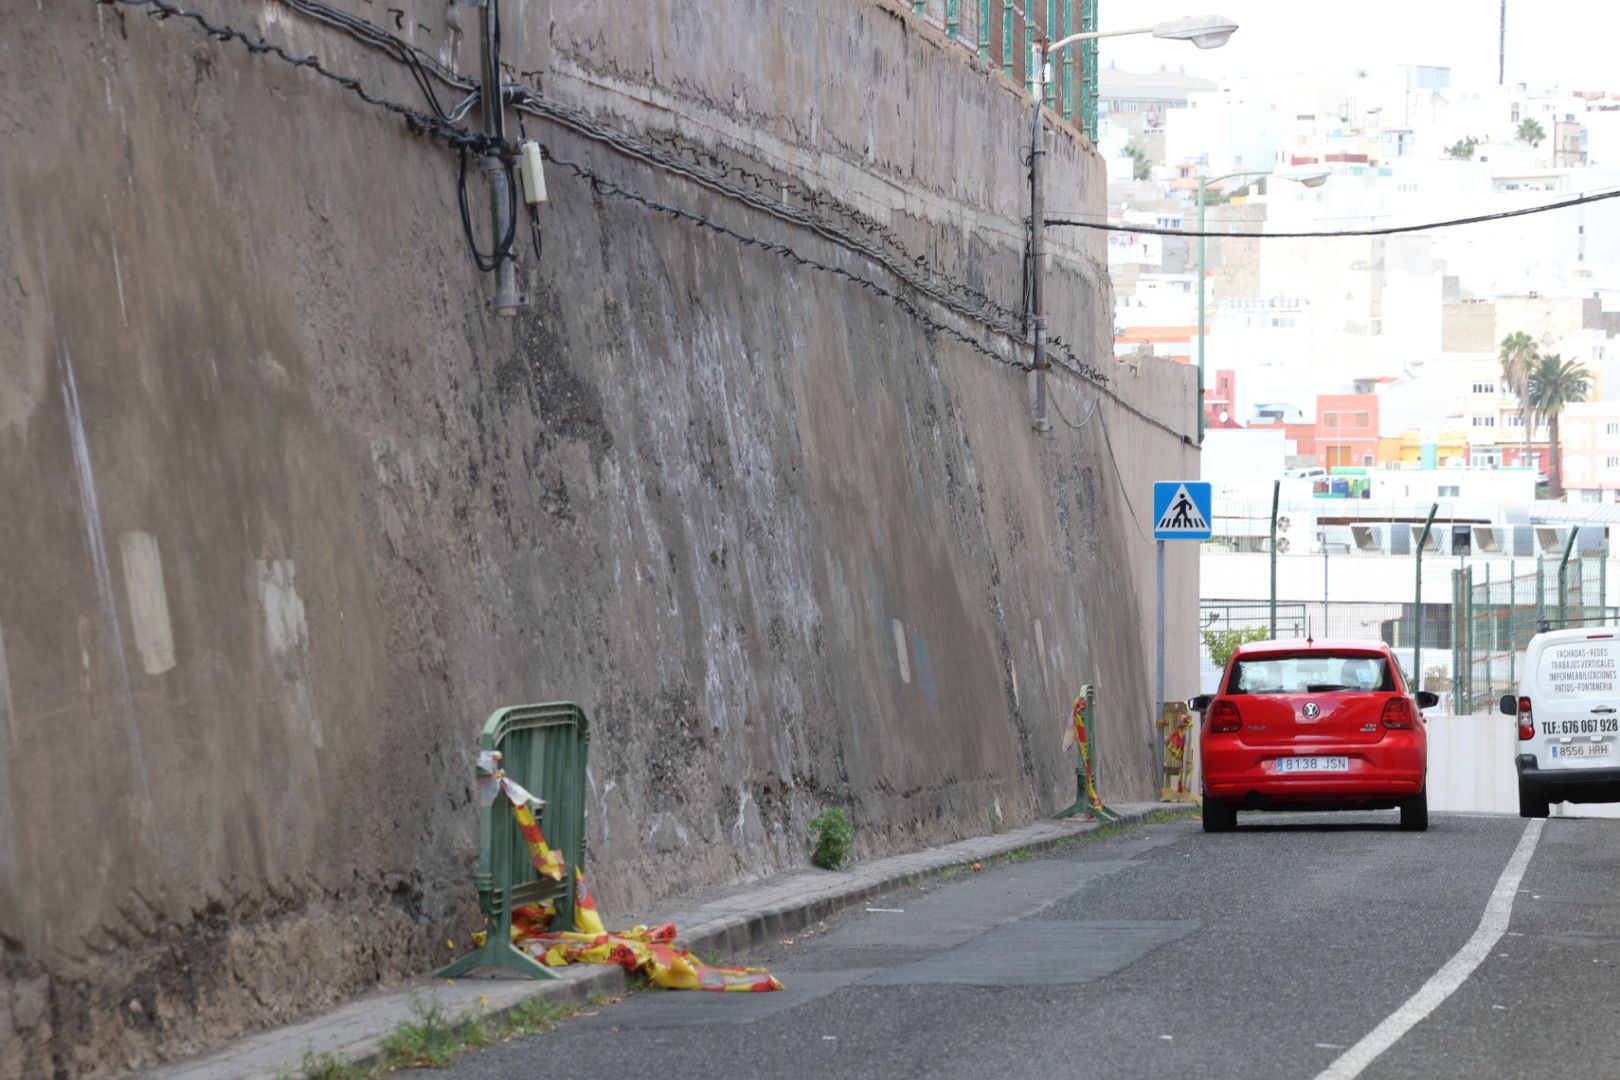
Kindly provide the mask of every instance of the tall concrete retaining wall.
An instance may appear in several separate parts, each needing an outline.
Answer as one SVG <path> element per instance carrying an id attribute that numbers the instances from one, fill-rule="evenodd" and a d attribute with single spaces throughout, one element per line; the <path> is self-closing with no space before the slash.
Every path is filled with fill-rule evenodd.
<path id="1" fill-rule="evenodd" d="M 561 125 L 526 117 L 528 130 L 602 183 L 553 167 L 542 257 L 521 260 L 531 308 L 513 321 L 489 313 L 490 281 L 471 267 L 456 206 L 455 157 L 316 73 L 125 6 L 0 0 L 8 28 L 0 42 L 0 251 L 0 796 L 0 1077 L 134 1069 L 428 969 L 474 924 L 472 754 L 483 717 L 503 702 L 577 699 L 593 718 L 589 867 L 608 916 L 678 890 L 803 863 L 805 821 L 826 804 L 849 808 L 865 856 L 1049 815 L 1072 798 L 1072 759 L 1058 749 L 1069 702 L 1085 681 L 1101 685 L 1104 793 L 1134 799 L 1153 791 L 1150 480 L 1195 475 L 1192 372 L 1166 364 L 1108 371 L 1110 390 L 1055 372 L 1055 431 L 1029 429 L 1029 382 L 1009 341 L 916 295 L 870 257 Z M 700 163 L 906 254 L 918 271 L 1018 307 L 1025 112 L 1015 91 L 891 2 L 655 4 L 633 25 L 589 4 L 556 13 L 536 0 L 505 5 L 512 72 L 640 145 Z M 273 0 L 197 0 L 205 14 L 364 78 L 369 92 L 422 106 L 401 66 Z M 1111 301 L 1098 240 L 1074 235 L 1052 257 L 1054 331 L 1085 361 L 1108 366 Z M 1077 135 L 1059 130 L 1050 140 L 1052 208 L 1101 207 L 1102 164 Z M 1178 549 L 1171 571 L 1171 695 L 1193 692 L 1197 563 Z M 402 4 L 405 33 L 443 31 L 443 3 Z M 795 253 L 759 247 L 626 197 L 626 191 Z M 476 57 L 461 38 L 424 43 L 438 59 L 470 72 Z"/>

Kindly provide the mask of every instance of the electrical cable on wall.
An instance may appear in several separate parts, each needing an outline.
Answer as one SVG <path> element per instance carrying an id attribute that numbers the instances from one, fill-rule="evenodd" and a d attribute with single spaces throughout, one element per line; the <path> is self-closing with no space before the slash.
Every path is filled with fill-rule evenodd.
<path id="1" fill-rule="evenodd" d="M 437 79 L 447 87 L 469 94 L 449 115 L 450 121 L 459 122 L 478 99 L 480 86 L 444 66 L 423 49 L 366 20 L 350 15 L 319 0 L 276 0 L 291 9 L 344 32 L 362 44 L 378 49 L 397 61 L 410 63 L 414 77 Z M 709 167 L 723 179 L 734 174 L 761 191 L 770 189 L 792 194 L 818 208 L 827 208 L 894 249 L 913 267 L 921 270 L 929 262 L 926 256 L 911 257 L 900 237 L 893 230 L 822 192 L 814 191 L 795 180 L 768 175 L 726 162 L 710 150 L 695 148 L 690 152 L 704 156 Z M 930 274 L 964 299 L 966 306 L 981 308 L 1010 323 L 1023 320 L 1022 313 L 1002 305 L 964 281 L 936 271 Z M 594 125 L 585 114 L 576 112 L 572 117 L 550 116 L 587 133 Z M 521 105 L 533 88 L 518 86 L 503 87 L 503 99 Z M 649 137 L 679 150 L 678 134 Z M 1093 370 L 1093 377 L 1107 379 L 1102 372 Z M 123 0 L 97 0 L 104 3 L 117 3 Z M 1081 364 L 1071 353 L 1071 361 Z"/>
<path id="2" fill-rule="evenodd" d="M 273 55 L 295 67 L 307 68 L 349 90 L 366 103 L 400 116 L 411 131 L 437 139 L 453 147 L 465 147 L 476 153 L 499 152 L 503 147 L 495 146 L 484 136 L 458 127 L 435 115 L 368 93 L 360 79 L 327 69 L 315 55 L 300 56 L 288 52 L 284 46 L 271 43 L 261 36 L 253 37 L 231 26 L 211 22 L 198 11 L 178 7 L 163 0 L 91 0 L 97 4 L 107 6 L 125 6 L 148 9 L 148 15 L 158 21 L 176 18 L 195 23 L 210 37 L 221 42 L 238 41 L 251 55 Z"/>
<path id="3" fill-rule="evenodd" d="M 457 189 L 461 222 L 468 245 L 476 266 L 483 272 L 492 272 L 497 269 L 501 260 L 510 256 L 511 248 L 515 235 L 517 192 L 510 164 L 505 165 L 508 176 L 509 212 L 508 228 L 504 236 L 499 239 L 490 254 L 486 255 L 478 248 L 472 224 L 467 186 L 467 149 L 461 148 L 460 154 Z"/>
<path id="4" fill-rule="evenodd" d="M 518 109 L 606 145 L 618 153 L 656 169 L 680 175 L 717 194 L 811 232 L 876 264 L 922 295 L 1022 349 L 1022 334 L 998 315 L 1017 315 L 955 279 L 936 281 L 915 270 L 925 259 L 909 264 L 829 220 L 734 185 L 717 172 L 678 159 L 524 87 L 503 87 L 501 96 Z M 178 17 L 194 22 L 217 41 L 240 41 L 253 55 L 271 54 L 297 67 L 309 67 L 350 90 L 367 103 L 402 116 L 411 132 L 430 135 L 459 150 L 500 156 L 509 168 L 515 153 L 509 142 L 470 132 L 436 114 L 443 111 L 434 99 L 427 113 L 369 94 L 358 79 L 328 70 L 313 56 L 302 57 L 231 27 L 213 24 L 201 15 L 160 0 L 92 0 L 100 4 L 148 8 L 155 19 Z M 762 240 L 679 208 L 656 202 L 599 176 L 581 164 L 556 157 L 542 145 L 544 155 L 588 182 L 600 193 L 626 198 L 658 212 L 730 236 L 740 242 L 793 260 L 799 265 L 838 276 L 879 295 L 933 331 L 951 337 L 999 364 L 1021 368 L 1025 365 L 927 313 L 904 295 L 848 270 L 812 259 L 783 244 Z M 361 42 L 377 48 L 421 74 L 422 79 L 434 78 L 468 94 L 448 116 L 464 116 L 472 106 L 473 84 L 423 61 L 421 52 L 373 26 L 309 0 L 279 0 L 300 12 L 318 11 Z M 1132 405 L 1107 388 L 1107 376 L 1055 339 L 1056 368 L 1099 387 L 1128 412 L 1184 442 L 1188 435 Z M 413 61 L 401 61 L 402 52 L 414 55 Z"/>
<path id="5" fill-rule="evenodd" d="M 1064 412 L 1057 399 L 1057 395 L 1053 394 L 1049 399 L 1054 411 L 1067 426 L 1076 431 L 1083 430 L 1091 420 L 1097 411 L 1098 401 L 1093 399 L 1090 408 L 1083 419 L 1077 423 L 1070 419 Z"/>
<path id="6" fill-rule="evenodd" d="M 710 170 L 723 179 L 735 175 L 762 192 L 768 189 L 789 193 L 818 209 L 828 208 L 859 229 L 893 247 L 912 269 L 921 271 L 929 261 L 926 256 L 911 257 L 900 237 L 889 227 L 877 222 L 825 193 L 809 189 L 794 179 L 766 175 L 725 161 L 711 151 L 694 147 L 690 152 L 704 157 Z M 412 54 L 418 67 L 447 85 L 476 94 L 478 88 L 465 78 L 445 68 L 423 50 L 366 21 L 337 10 L 319 0 L 277 0 L 288 7 L 342 29 L 362 43 L 380 49 L 397 60 L 401 52 Z M 996 302 L 982 291 L 952 276 L 935 271 L 929 275 L 961 298 L 963 305 L 980 308 L 1010 323 L 1022 320 L 1023 314 Z M 637 141 L 624 134 L 598 125 L 584 113 L 573 111 L 570 116 L 558 111 L 546 117 L 587 134 L 609 132 L 628 143 Z M 521 109 L 532 94 L 537 96 L 530 103 L 537 116 L 542 114 L 539 104 L 552 105 L 527 86 L 509 86 L 503 89 L 503 98 Z M 678 152 L 681 137 L 671 133 L 647 137 L 652 143 L 664 142 Z M 467 111 L 466 103 L 450 116 L 458 121 Z M 631 150 L 622 142 L 614 147 L 624 153 Z M 668 168 L 670 161 L 645 161 Z M 1093 370 L 1093 377 L 1107 379 L 1102 372 Z M 1071 361 L 1084 366 L 1071 352 Z M 725 192 L 730 198 L 736 195 L 735 189 Z M 703 167 L 701 162 L 682 163 Z"/>

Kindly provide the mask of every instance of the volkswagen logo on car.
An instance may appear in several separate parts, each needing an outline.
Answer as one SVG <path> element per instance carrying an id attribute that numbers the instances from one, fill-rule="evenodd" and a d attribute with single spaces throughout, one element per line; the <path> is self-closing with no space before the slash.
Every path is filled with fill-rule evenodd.
<path id="1" fill-rule="evenodd" d="M 1302 711 L 1303 717 L 1308 720 L 1316 720 L 1320 714 L 1319 706 L 1313 702 L 1309 702 L 1304 705 Z"/>

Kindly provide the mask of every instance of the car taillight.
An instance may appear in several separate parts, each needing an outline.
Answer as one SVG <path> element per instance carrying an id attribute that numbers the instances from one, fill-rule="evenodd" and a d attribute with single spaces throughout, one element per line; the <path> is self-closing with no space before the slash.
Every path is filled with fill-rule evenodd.
<path id="1" fill-rule="evenodd" d="M 1534 738 L 1534 728 L 1531 699 L 1522 695 L 1518 700 L 1518 737 L 1520 741 L 1527 741 Z"/>
<path id="2" fill-rule="evenodd" d="M 1216 732 L 1238 732 L 1242 726 L 1242 719 L 1236 705 L 1232 701 L 1223 699 L 1216 702 L 1211 712 L 1211 731 Z"/>
<path id="3" fill-rule="evenodd" d="M 1403 697 L 1398 697 L 1390 700 L 1386 703 L 1382 715 L 1382 725 L 1388 729 L 1409 729 L 1413 727 L 1414 721 L 1414 712 L 1411 701 Z"/>

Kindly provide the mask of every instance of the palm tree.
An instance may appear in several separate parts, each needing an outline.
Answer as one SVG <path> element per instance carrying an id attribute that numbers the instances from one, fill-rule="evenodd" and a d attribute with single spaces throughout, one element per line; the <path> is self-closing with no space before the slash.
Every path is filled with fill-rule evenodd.
<path id="1" fill-rule="evenodd" d="M 1590 391 L 1592 374 L 1580 361 L 1565 361 L 1557 354 L 1550 354 L 1541 358 L 1531 371 L 1528 383 L 1529 398 L 1537 415 L 1545 418 L 1548 424 L 1550 444 L 1550 493 L 1554 499 L 1563 497 L 1559 420 L 1562 408 L 1567 404 L 1586 401 Z"/>
<path id="2" fill-rule="evenodd" d="M 1510 390 L 1519 400 L 1525 438 L 1525 463 L 1533 466 L 1531 443 L 1532 429 L 1530 402 L 1528 388 L 1530 373 L 1540 358 L 1534 340 L 1525 332 L 1517 331 L 1505 336 L 1500 345 L 1499 354 L 1503 378 Z"/>
<path id="3" fill-rule="evenodd" d="M 1133 181 L 1142 181 L 1150 178 L 1153 163 L 1145 149 L 1136 143 L 1132 142 L 1127 144 L 1123 153 L 1132 160 Z"/>
<path id="4" fill-rule="evenodd" d="M 1545 139 L 1545 131 L 1535 118 L 1526 118 L 1518 127 L 1516 135 L 1518 141 L 1530 144 L 1533 148 L 1539 146 L 1539 142 Z"/>

